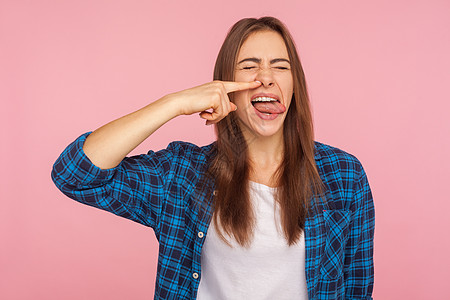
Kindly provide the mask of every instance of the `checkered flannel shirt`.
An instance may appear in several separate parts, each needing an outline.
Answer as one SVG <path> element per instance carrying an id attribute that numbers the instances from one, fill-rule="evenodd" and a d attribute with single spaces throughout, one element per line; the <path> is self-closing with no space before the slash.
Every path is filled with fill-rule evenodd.
<path id="1" fill-rule="evenodd" d="M 197 187 L 206 185 L 213 189 L 213 183 L 200 184 L 213 144 L 203 147 L 184 142 L 172 142 L 167 148 L 157 152 L 150 151 L 146 154 L 126 158 L 115 168 L 103 170 L 93 165 L 81 149 L 89 132 L 77 139 L 65 149 L 53 166 L 52 178 L 57 187 L 67 196 L 82 203 L 102 209 L 153 228 L 160 245 L 158 260 L 155 299 L 195 299 L 201 277 L 201 252 L 211 218 L 212 193 Z M 374 209 L 371 192 L 366 175 L 359 161 L 353 156 L 341 150 L 315 142 L 315 158 L 319 173 L 325 186 L 325 201 L 312 201 L 315 211 L 308 216 L 305 225 L 306 258 L 305 267 L 309 299 L 371 299 L 374 277 L 373 261 Z"/>

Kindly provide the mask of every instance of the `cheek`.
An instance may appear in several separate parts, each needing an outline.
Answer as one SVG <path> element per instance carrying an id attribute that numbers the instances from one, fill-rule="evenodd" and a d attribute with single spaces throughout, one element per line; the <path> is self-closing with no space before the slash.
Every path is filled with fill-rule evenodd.
<path id="1" fill-rule="evenodd" d="M 255 74 L 252 72 L 236 72 L 234 76 L 234 81 L 238 82 L 242 81 L 243 82 L 247 82 L 252 81 L 256 78 L 256 74 Z"/>
<path id="2" fill-rule="evenodd" d="M 275 78 L 275 80 L 277 83 L 279 89 L 282 94 L 283 98 L 284 96 L 286 101 L 288 97 L 289 99 L 291 99 L 293 92 L 293 80 L 291 76 L 280 75 Z"/>
<path id="3" fill-rule="evenodd" d="M 293 90 L 293 80 L 292 76 L 286 76 L 283 81 L 284 83 L 283 88 L 287 91 L 291 92 L 292 94 Z"/>
<path id="4" fill-rule="evenodd" d="M 245 104 L 248 95 L 248 91 L 246 90 L 242 91 L 240 91 L 234 92 L 232 97 L 233 99 L 233 101 L 237 106 Z"/>

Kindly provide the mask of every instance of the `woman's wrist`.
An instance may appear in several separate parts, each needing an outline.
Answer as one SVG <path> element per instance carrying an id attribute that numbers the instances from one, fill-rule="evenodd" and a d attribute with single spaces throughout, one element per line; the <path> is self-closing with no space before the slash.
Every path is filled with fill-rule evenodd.
<path id="1" fill-rule="evenodd" d="M 165 114 L 167 121 L 174 118 L 185 114 L 183 108 L 182 104 L 179 97 L 177 97 L 173 94 L 168 94 L 159 99 L 153 103 L 148 106 L 152 106 L 151 110 L 158 109 L 160 109 L 162 114 Z"/>

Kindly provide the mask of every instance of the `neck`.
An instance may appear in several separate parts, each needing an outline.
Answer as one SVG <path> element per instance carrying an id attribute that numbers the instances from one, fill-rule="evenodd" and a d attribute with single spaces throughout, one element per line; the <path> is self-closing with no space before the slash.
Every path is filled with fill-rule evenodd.
<path id="1" fill-rule="evenodd" d="M 250 136 L 244 132 L 243 133 L 248 145 L 248 157 L 251 168 L 250 173 L 250 180 L 270 186 L 276 186 L 277 184 L 273 177 L 273 176 L 282 162 L 284 155 L 284 148 L 283 133 L 281 130 L 279 133 L 269 137 L 261 136 Z"/>

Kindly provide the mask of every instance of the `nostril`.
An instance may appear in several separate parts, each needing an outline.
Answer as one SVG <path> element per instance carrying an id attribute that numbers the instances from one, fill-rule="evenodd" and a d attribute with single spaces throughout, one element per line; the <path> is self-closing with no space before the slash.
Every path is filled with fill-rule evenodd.
<path id="1" fill-rule="evenodd" d="M 269 87 L 271 87 L 275 84 L 273 82 L 267 83 L 262 82 L 262 86 Z"/>

